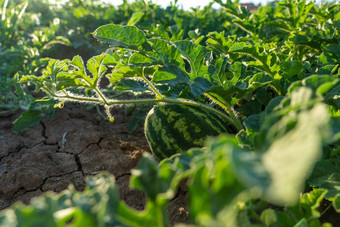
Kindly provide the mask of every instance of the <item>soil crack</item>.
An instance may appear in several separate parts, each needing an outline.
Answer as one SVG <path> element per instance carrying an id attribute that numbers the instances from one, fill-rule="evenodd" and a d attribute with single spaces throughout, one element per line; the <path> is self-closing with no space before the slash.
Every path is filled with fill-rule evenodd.
<path id="1" fill-rule="evenodd" d="M 114 178 L 116 178 L 116 182 L 117 181 L 121 178 L 127 176 L 131 176 L 131 173 L 125 173 L 120 175 Z"/>
<path id="2" fill-rule="evenodd" d="M 92 145 L 96 145 L 100 148 L 98 149 L 102 149 L 102 147 L 100 145 L 101 141 L 105 138 L 104 137 L 100 137 L 102 138 L 99 138 L 98 142 L 93 143 L 89 143 L 79 154 L 81 154 L 82 153 Z"/>
<path id="3" fill-rule="evenodd" d="M 21 196 L 21 197 L 32 192 L 34 192 L 38 190 L 43 191 L 41 192 L 47 191 L 43 189 L 43 187 L 50 178 L 62 177 L 65 176 L 78 172 L 80 170 L 75 170 L 66 173 L 54 175 L 49 176 L 45 178 L 44 178 L 42 183 L 36 187 L 28 190 L 24 188 L 26 187 L 21 187 L 16 190 L 13 194 L 12 196 L 7 198 L 10 201 L 14 201 L 17 197 Z M 10 206 L 10 205 L 0 208 L 3 209 L 4 209 Z"/>
<path id="4" fill-rule="evenodd" d="M 44 144 L 45 144 L 43 140 L 42 142 L 40 142 L 36 144 L 29 146 L 19 146 L 18 149 L 17 147 L 15 151 L 13 151 L 7 152 L 9 153 L 4 156 L 0 157 L 0 162 L 4 159 L 8 157 L 12 154 L 19 153 L 24 149 L 31 149 L 39 145 Z"/>
<path id="5" fill-rule="evenodd" d="M 43 128 L 42 133 L 42 135 L 45 139 L 45 143 L 47 139 L 48 138 L 46 134 L 46 125 L 42 122 L 44 121 L 40 121 L 40 125 L 41 124 Z"/>
<path id="6" fill-rule="evenodd" d="M 10 151 L 5 155 L 2 157 L 0 157 L 0 162 L 4 159 L 8 157 L 12 154 L 16 153 L 20 153 L 21 150 L 26 148 L 26 146 L 20 146 L 14 151 Z"/>
<path id="7" fill-rule="evenodd" d="M 80 155 L 76 154 L 73 156 L 75 157 L 75 161 L 77 165 L 78 169 L 77 167 L 77 171 L 80 171 L 84 177 L 84 173 L 81 162 L 80 161 L 79 156 Z"/>

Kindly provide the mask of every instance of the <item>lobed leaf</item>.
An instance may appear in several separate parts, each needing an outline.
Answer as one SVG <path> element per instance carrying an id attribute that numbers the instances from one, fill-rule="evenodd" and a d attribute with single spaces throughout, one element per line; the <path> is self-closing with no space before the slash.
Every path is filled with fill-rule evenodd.
<path id="1" fill-rule="evenodd" d="M 191 79 L 193 79 L 197 77 L 206 77 L 208 73 L 208 66 L 206 66 L 204 61 L 206 57 L 207 53 L 206 49 L 203 46 L 199 45 L 194 45 L 192 42 L 183 40 L 182 41 L 178 41 L 174 42 L 174 44 L 178 50 L 182 55 L 189 63 L 190 65 L 190 69 L 191 69 L 189 73 Z"/>
<path id="2" fill-rule="evenodd" d="M 143 44 L 145 44 L 147 40 L 145 35 L 143 31 L 134 26 L 122 26 L 113 24 L 109 24 L 107 25 L 103 25 L 98 28 L 92 33 L 95 38 L 101 41 L 107 42 L 111 44 L 112 46 L 133 49 L 143 49 Z"/>

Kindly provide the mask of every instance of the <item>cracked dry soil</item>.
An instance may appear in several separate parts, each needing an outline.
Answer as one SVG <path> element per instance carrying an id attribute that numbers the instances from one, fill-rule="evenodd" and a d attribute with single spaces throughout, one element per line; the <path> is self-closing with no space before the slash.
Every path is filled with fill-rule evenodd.
<path id="1" fill-rule="evenodd" d="M 10 114 L 6 116 L 0 116 L 0 209 L 5 209 L 18 200 L 28 204 L 33 197 L 38 196 L 47 191 L 59 192 L 67 188 L 69 184 L 73 184 L 75 188 L 80 191 L 85 188 L 85 177 L 97 174 L 102 171 L 108 171 L 116 177 L 116 182 L 119 188 L 121 198 L 130 206 L 138 210 L 143 210 L 145 206 L 145 197 L 143 192 L 129 188 L 130 170 L 134 168 L 144 152 L 150 152 L 141 126 L 132 133 L 128 133 L 129 116 L 126 115 L 124 109 L 118 107 L 112 111 L 116 119 L 113 124 L 102 119 L 94 109 L 89 111 L 84 106 L 73 105 L 66 108 L 56 110 L 55 116 L 50 119 L 44 119 L 38 126 L 32 127 L 21 133 L 12 133 L 12 123 L 20 114 Z M 188 206 L 185 187 L 181 186 L 175 198 L 170 202 L 168 210 L 171 224 L 187 222 L 188 217 L 186 211 Z"/>

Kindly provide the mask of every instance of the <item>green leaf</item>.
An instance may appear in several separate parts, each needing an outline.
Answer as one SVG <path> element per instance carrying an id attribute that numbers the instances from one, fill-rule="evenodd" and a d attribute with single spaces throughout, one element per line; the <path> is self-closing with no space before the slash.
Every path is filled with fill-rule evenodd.
<path id="1" fill-rule="evenodd" d="M 161 67 L 153 74 L 152 81 L 158 83 L 164 83 L 173 85 L 181 83 L 190 83 L 190 78 L 187 73 L 182 70 L 178 67 L 174 65 L 168 65 L 170 66 Z"/>
<path id="2" fill-rule="evenodd" d="M 142 160 L 137 164 L 136 168 L 132 170 L 131 183 L 132 186 L 137 189 L 143 189 L 147 196 L 152 202 L 160 203 L 164 204 L 167 200 L 172 198 L 175 194 L 174 188 L 170 187 L 171 181 L 174 177 L 174 173 L 167 165 L 163 165 L 162 168 L 157 168 L 158 164 L 150 155 L 145 153 Z M 150 185 L 154 185 L 151 188 Z"/>
<path id="3" fill-rule="evenodd" d="M 304 213 L 304 217 L 309 218 L 319 218 L 321 214 L 320 213 L 318 209 L 319 208 L 322 201 L 327 193 L 327 190 L 323 189 L 314 189 L 311 192 L 303 194 L 300 199 L 300 205 L 303 209 Z"/>
<path id="4" fill-rule="evenodd" d="M 190 70 L 189 74 L 192 80 L 193 79 L 197 77 L 206 77 L 208 74 L 208 66 L 206 66 L 204 60 L 206 57 L 207 53 L 206 48 L 200 45 L 196 45 L 189 41 L 181 40 L 183 41 L 177 41 L 173 43 L 185 59 L 189 62 L 191 71 Z"/>
<path id="5" fill-rule="evenodd" d="M 153 60 L 148 57 L 142 54 L 138 53 L 134 53 L 134 54 L 130 56 L 129 60 L 129 64 L 132 64 L 138 66 L 150 66 L 152 62 L 152 61 Z"/>
<path id="6" fill-rule="evenodd" d="M 117 81 L 121 79 L 121 78 L 128 77 L 137 77 L 139 76 L 136 71 L 136 70 L 130 67 L 131 66 L 120 65 L 113 69 L 112 74 L 106 75 L 110 80 Z"/>
<path id="7" fill-rule="evenodd" d="M 275 224 L 277 222 L 277 218 L 274 210 L 269 208 L 268 208 L 262 212 L 260 216 L 261 221 L 267 226 L 269 226 Z"/>
<path id="8" fill-rule="evenodd" d="M 298 201 L 299 193 L 304 189 L 304 182 L 311 172 L 317 160 L 321 157 L 322 148 L 321 144 L 322 136 L 319 131 L 326 126 L 329 120 L 327 108 L 323 104 L 318 104 L 309 111 L 302 111 L 298 116 L 298 121 L 294 129 L 281 136 L 272 143 L 263 157 L 263 162 L 267 170 L 271 174 L 272 180 L 272 184 L 266 192 L 266 196 L 272 203 L 281 204 L 294 204 Z"/>
<path id="9" fill-rule="evenodd" d="M 261 124 L 262 123 L 261 120 L 262 120 L 260 115 L 256 114 L 255 114 L 248 116 L 246 120 L 245 119 L 244 124 L 245 126 L 247 131 L 250 132 L 256 132 L 260 130 Z"/>
<path id="10" fill-rule="evenodd" d="M 331 105 L 335 107 L 339 110 L 340 108 L 340 80 L 336 80 L 338 81 L 335 81 L 331 84 L 327 84 L 327 86 L 320 86 L 318 90 L 317 89 L 317 93 L 323 94 L 326 103 Z M 326 94 L 324 93 L 327 92 Z"/>
<path id="11" fill-rule="evenodd" d="M 73 226 L 121 226 L 124 224 L 118 220 L 119 213 L 118 212 L 119 198 L 117 186 L 116 187 L 114 177 L 105 173 L 102 173 L 97 176 L 93 177 L 87 179 L 85 191 L 81 192 L 78 192 L 72 187 L 58 194 L 50 192 L 46 193 L 42 196 L 36 198 L 31 201 L 30 205 L 26 206 L 20 203 L 16 204 L 10 208 L 12 212 L 8 212 L 4 213 L 12 220 L 3 219 L 2 212 L 0 212 L 0 223 L 16 223 L 17 226 L 65 226 L 70 224 L 71 221 Z"/>
<path id="12" fill-rule="evenodd" d="M 174 46 L 170 43 L 169 42 L 162 39 L 156 38 L 150 38 L 152 39 L 148 39 L 148 43 L 151 45 L 152 51 L 148 51 L 147 53 L 164 66 L 175 65 L 178 67 L 182 68 L 184 67 L 184 63 L 182 58 L 181 57 L 181 53 L 177 50 L 175 46 Z"/>
<path id="13" fill-rule="evenodd" d="M 322 85 L 329 82 L 333 82 L 334 80 L 335 79 L 327 75 L 312 75 L 300 81 L 295 82 L 291 84 L 291 85 L 288 89 L 288 94 L 292 93 L 296 88 L 301 86 L 305 86 L 312 89 L 314 91 L 315 91 Z"/>
<path id="14" fill-rule="evenodd" d="M 280 66 L 282 71 L 282 75 L 285 79 L 289 79 L 294 76 L 299 75 L 305 67 L 301 61 L 296 61 L 297 60 L 293 61 L 286 61 L 282 63 L 281 64 Z"/>
<path id="15" fill-rule="evenodd" d="M 51 100 L 36 100 L 35 102 L 31 103 L 28 110 L 22 113 L 20 117 L 13 122 L 13 130 L 14 132 L 18 132 L 23 131 L 30 127 L 38 125 L 43 118 L 49 116 L 47 117 L 52 117 L 54 114 L 54 109 L 53 107 L 56 102 Z"/>
<path id="16" fill-rule="evenodd" d="M 178 24 L 175 25 L 171 26 L 169 26 L 169 28 L 172 38 L 172 40 L 181 40 L 182 38 L 183 32 L 182 28 L 181 30 Z"/>
<path id="17" fill-rule="evenodd" d="M 331 75 L 335 73 L 338 68 L 338 65 L 330 64 L 328 65 L 322 66 L 317 72 L 317 74 L 322 75 Z M 319 57 L 322 58 L 322 56 Z"/>
<path id="18" fill-rule="evenodd" d="M 242 104 L 242 108 L 241 112 L 242 112 L 244 116 L 249 116 L 253 114 L 257 114 L 261 112 L 262 110 L 262 104 L 256 100 L 251 100 L 249 101 L 243 105 Z"/>
<path id="19" fill-rule="evenodd" d="M 340 173 L 336 173 L 336 172 L 328 176 L 328 178 L 324 180 L 324 181 L 319 187 L 323 188 L 328 190 L 327 196 L 325 197 L 330 198 L 332 198 L 339 194 L 340 192 Z"/>
<path id="20" fill-rule="evenodd" d="M 50 77 L 53 82 L 56 82 L 57 78 L 57 74 L 62 71 L 67 71 L 68 69 L 67 64 L 69 61 L 67 60 L 61 61 L 53 59 L 51 59 L 48 64 L 48 65 L 42 72 L 44 78 Z"/>
<path id="21" fill-rule="evenodd" d="M 197 97 L 207 91 L 212 87 L 212 85 L 208 79 L 200 77 L 198 77 L 194 79 L 193 83 L 190 84 L 190 86 L 191 92 L 194 97 Z"/>
<path id="22" fill-rule="evenodd" d="M 105 56 L 103 60 L 103 64 L 109 66 L 109 65 L 116 66 L 118 63 L 119 65 L 120 59 L 121 61 L 120 57 L 117 52 L 113 52 L 115 53 L 107 54 L 103 55 Z"/>
<path id="23" fill-rule="evenodd" d="M 294 226 L 292 225 L 296 224 L 296 219 L 290 215 L 286 215 L 288 214 L 282 211 L 276 211 L 275 214 L 276 212 L 277 222 L 277 226 L 279 227 Z"/>
<path id="24" fill-rule="evenodd" d="M 127 24 L 127 25 L 132 26 L 136 24 L 141 20 L 144 15 L 144 12 L 137 12 L 133 13 L 130 19 Z"/>
<path id="25" fill-rule="evenodd" d="M 156 83 L 162 82 L 172 83 L 176 83 L 178 76 L 175 75 L 175 74 L 168 72 L 171 71 L 166 69 L 166 68 L 161 68 L 155 72 L 152 78 L 152 81 Z M 181 80 L 180 82 L 182 82 Z"/>
<path id="26" fill-rule="evenodd" d="M 340 58 L 340 45 L 338 44 L 331 44 L 327 46 L 326 47 L 324 51 L 320 56 L 318 62 L 321 64 L 337 64 L 339 63 L 338 59 Z"/>
<path id="27" fill-rule="evenodd" d="M 218 33 L 216 32 L 211 32 L 209 33 L 208 33 L 207 37 L 209 37 L 207 41 L 205 42 L 208 44 L 206 45 L 211 47 L 217 51 L 224 54 L 228 54 L 230 49 L 235 41 L 236 41 L 236 35 L 226 37 L 225 32 Z"/>
<path id="28" fill-rule="evenodd" d="M 233 77 L 226 85 L 225 83 L 225 87 L 232 85 L 236 85 L 239 81 L 244 75 L 246 71 L 246 68 L 242 62 L 236 62 L 231 65 L 230 64 L 230 69 L 233 73 Z M 255 75 L 254 76 L 255 78 Z M 249 81 L 250 83 L 250 80 Z"/>
<path id="29" fill-rule="evenodd" d="M 89 86 L 76 75 L 72 75 L 66 72 L 61 72 L 57 74 L 57 81 L 56 90 L 58 91 L 66 88 L 73 87 L 87 87 Z"/>
<path id="30" fill-rule="evenodd" d="M 329 159 L 327 160 L 321 160 L 317 162 L 311 175 L 308 180 L 309 183 L 316 187 L 318 187 L 321 185 L 334 173 L 340 172 L 340 160 L 336 159 Z"/>
<path id="31" fill-rule="evenodd" d="M 238 101 L 255 91 L 255 90 L 259 88 L 267 85 L 269 83 L 261 83 L 255 82 L 247 86 L 247 84 L 241 84 L 241 83 L 227 87 L 217 86 L 212 86 L 210 90 L 207 92 L 215 94 L 220 100 L 222 100 L 226 101 L 232 105 L 236 104 Z"/>
<path id="32" fill-rule="evenodd" d="M 303 86 L 311 88 L 313 92 L 313 96 L 316 96 L 323 97 L 325 102 L 330 105 L 332 105 L 337 108 L 339 109 L 340 107 L 340 102 L 339 98 L 340 92 L 340 80 L 330 76 L 326 75 L 312 75 L 300 81 L 299 81 L 292 83 L 288 89 L 288 94 L 290 94 L 297 89 Z"/>
<path id="33" fill-rule="evenodd" d="M 260 156 L 253 155 L 252 153 L 240 149 L 236 144 L 233 148 L 232 157 L 233 167 L 234 172 L 240 182 L 245 186 L 249 188 L 256 187 L 264 188 L 268 188 L 272 182 L 270 174 L 265 167 L 262 162 Z"/>
<path id="34" fill-rule="evenodd" d="M 236 203 L 245 198 L 237 198 L 237 195 L 245 189 L 237 180 L 232 167 L 235 167 L 232 163 L 232 150 L 236 142 L 230 138 L 224 137 L 220 137 L 218 141 L 211 141 L 207 145 L 208 151 L 193 159 L 191 164 L 193 173 L 190 178 L 189 190 L 190 196 L 190 213 L 193 221 L 194 221 L 199 225 L 206 225 L 210 219 L 210 221 L 215 220 L 221 215 L 224 217 L 228 216 L 228 224 L 236 223 L 236 215 L 237 211 L 234 208 L 234 202 Z M 204 206 L 198 205 L 200 204 L 207 204 Z M 235 157 L 236 161 L 239 157 Z M 224 215 L 220 214 L 226 212 Z M 244 172 L 246 176 L 248 174 Z"/>
<path id="35" fill-rule="evenodd" d="M 76 77 L 74 78 L 83 78 L 88 84 L 93 86 L 94 85 L 90 77 L 90 76 L 87 75 L 84 63 L 82 58 L 78 55 L 74 57 L 70 63 L 74 68 L 74 70 L 72 70 L 72 74 Z"/>
<path id="36" fill-rule="evenodd" d="M 132 90 L 134 92 L 142 92 L 148 89 L 148 88 L 147 84 L 143 81 L 132 79 L 123 79 L 116 85 L 115 90 Z"/>
<path id="37" fill-rule="evenodd" d="M 168 220 L 167 211 L 164 206 L 160 206 L 153 202 L 149 201 L 146 204 L 145 209 L 142 211 L 138 211 L 134 209 L 132 209 L 124 203 L 119 203 L 119 207 L 118 211 L 119 219 L 124 225 L 122 226 L 129 226 L 133 227 L 146 226 L 169 226 Z M 117 226 L 121 226 L 123 225 L 115 225 Z"/>
<path id="38" fill-rule="evenodd" d="M 104 64 L 103 66 L 103 61 L 105 56 L 103 54 L 101 55 L 95 56 L 91 58 L 87 61 L 87 69 L 91 72 L 92 76 L 92 78 L 91 80 L 93 85 L 97 85 L 99 77 L 100 78 L 107 70 L 107 68 Z"/>
<path id="39" fill-rule="evenodd" d="M 249 56 L 255 59 L 257 61 L 255 62 L 249 62 L 249 64 L 257 68 L 271 76 L 272 78 L 276 80 L 280 66 L 277 63 L 277 55 L 272 52 L 267 51 L 263 44 L 262 45 L 258 43 L 254 45 L 242 42 L 240 43 L 236 43 L 230 48 L 229 52 L 233 53 L 237 53 Z M 281 89 L 280 84 L 276 81 L 272 82 L 280 89 Z"/>
<path id="40" fill-rule="evenodd" d="M 320 218 L 320 205 L 324 198 L 324 196 L 327 192 L 326 190 L 322 189 L 313 189 L 313 191 L 308 192 L 301 195 L 301 199 L 299 203 L 294 206 L 289 206 L 285 208 L 286 212 L 285 215 L 288 216 L 294 217 L 295 221 L 293 222 L 297 225 L 301 224 L 300 221 L 304 220 L 306 221 L 301 223 L 305 224 L 303 225 L 307 224 L 307 226 L 321 226 L 321 224 L 318 218 Z M 297 224 L 296 222 L 297 220 L 300 220 Z"/>
<path id="41" fill-rule="evenodd" d="M 269 102 L 273 99 L 273 95 L 272 92 L 268 91 L 269 90 L 264 87 L 262 87 L 258 89 L 255 92 L 255 99 L 260 103 L 265 106 L 267 106 Z"/>
<path id="42" fill-rule="evenodd" d="M 223 86 L 227 83 L 227 75 L 225 71 L 228 63 L 228 59 L 227 58 L 223 56 L 216 61 L 214 65 L 209 67 L 211 68 L 213 67 L 213 71 L 212 69 L 209 69 L 210 73 L 210 80 L 218 85 Z"/>
<path id="43" fill-rule="evenodd" d="M 333 206 L 336 212 L 340 213 L 340 194 L 337 194 L 334 198 L 333 202 Z"/>
<path id="44" fill-rule="evenodd" d="M 266 107 L 265 112 L 267 114 L 268 114 L 274 111 L 276 107 L 278 107 L 284 98 L 283 96 L 278 96 L 274 98 L 270 100 L 270 101 Z"/>
<path id="45" fill-rule="evenodd" d="M 140 124 L 140 119 L 136 118 L 133 118 L 129 121 L 128 126 L 128 132 L 132 132 L 136 130 L 138 126 L 139 122 Z"/>
<path id="46" fill-rule="evenodd" d="M 107 24 L 109 25 L 103 25 L 98 28 L 92 33 L 93 35 L 96 39 L 110 43 L 112 46 L 133 49 L 145 49 L 141 46 L 146 42 L 146 38 L 144 32 L 138 29 L 137 27 L 133 26 L 124 26 L 112 24 Z"/>
<path id="47" fill-rule="evenodd" d="M 84 71 L 84 63 L 82 57 L 81 57 L 78 55 L 76 55 L 76 57 L 75 55 L 70 63 L 72 65 L 78 68 L 79 70 Z"/>
<path id="48" fill-rule="evenodd" d="M 293 226 L 294 227 L 309 227 L 308 222 L 308 221 L 304 218 L 302 219 Z"/>
<path id="49" fill-rule="evenodd" d="M 25 75 L 27 76 L 23 76 L 19 81 L 19 83 L 25 83 L 30 82 L 34 84 L 35 86 L 35 92 L 37 92 L 44 87 L 44 81 L 47 80 L 48 75 L 43 75 L 39 77 L 38 77 L 34 75 Z"/>

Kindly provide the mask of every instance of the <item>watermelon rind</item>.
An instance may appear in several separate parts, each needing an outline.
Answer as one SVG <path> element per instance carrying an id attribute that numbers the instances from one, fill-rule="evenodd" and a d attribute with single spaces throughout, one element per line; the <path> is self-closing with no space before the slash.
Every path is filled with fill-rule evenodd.
<path id="1" fill-rule="evenodd" d="M 145 120 L 145 128 L 144 126 L 145 135 L 151 150 L 155 157 L 161 160 L 169 157 L 175 154 L 183 152 L 193 147 L 202 147 L 207 138 L 211 136 L 217 136 L 222 133 L 225 133 L 229 131 L 227 124 L 217 115 L 207 110 L 196 107 L 176 104 L 156 104 L 149 112 Z"/>

